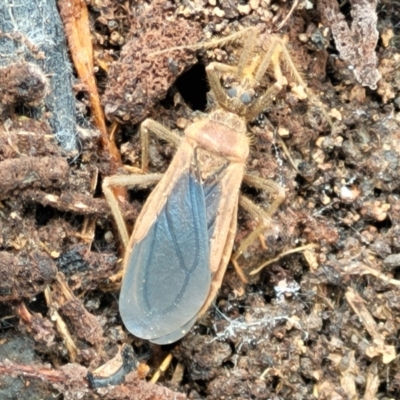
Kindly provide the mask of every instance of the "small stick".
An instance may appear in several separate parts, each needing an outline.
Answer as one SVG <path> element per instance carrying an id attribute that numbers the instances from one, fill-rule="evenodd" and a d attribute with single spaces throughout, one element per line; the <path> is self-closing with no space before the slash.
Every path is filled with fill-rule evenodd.
<path id="1" fill-rule="evenodd" d="M 172 354 L 170 352 L 161 364 L 153 376 L 150 381 L 152 383 L 156 383 L 160 377 L 162 373 L 163 373 L 166 371 L 170 364 L 173 358 Z"/>
<path id="2" fill-rule="evenodd" d="M 294 0 L 293 4 L 288 14 L 287 15 L 277 28 L 277 30 L 283 29 L 282 28 L 286 23 L 296 7 L 297 7 L 298 3 L 298 0 Z"/>

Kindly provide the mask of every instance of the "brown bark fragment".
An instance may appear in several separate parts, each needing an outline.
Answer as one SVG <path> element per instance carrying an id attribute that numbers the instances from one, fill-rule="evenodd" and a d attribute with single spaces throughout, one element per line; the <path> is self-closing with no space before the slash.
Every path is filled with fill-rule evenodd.
<path id="1" fill-rule="evenodd" d="M 43 291 L 44 287 L 54 279 L 57 270 L 54 262 L 46 253 L 36 250 L 32 250 L 28 253 L 24 251 L 16 256 L 9 252 L 1 251 L 0 254 L 0 301 L 3 302 L 24 299 L 31 299 L 39 293 Z"/>

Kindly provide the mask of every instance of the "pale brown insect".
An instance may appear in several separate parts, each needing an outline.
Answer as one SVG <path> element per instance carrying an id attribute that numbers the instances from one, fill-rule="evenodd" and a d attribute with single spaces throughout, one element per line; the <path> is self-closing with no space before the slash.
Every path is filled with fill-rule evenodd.
<path id="1" fill-rule="evenodd" d="M 237 266 L 237 259 L 248 245 L 255 240 L 266 227 L 266 222 L 285 198 L 283 188 L 272 181 L 246 174 L 246 161 L 249 154 L 250 142 L 246 124 L 260 114 L 287 82 L 281 70 L 282 60 L 292 73 L 294 82 L 301 86 L 305 86 L 294 65 L 283 40 L 276 35 L 260 35 L 258 28 L 249 28 L 244 35 L 244 48 L 237 66 L 213 62 L 205 68 L 216 106 L 207 116 L 198 119 L 186 128 L 182 138 L 153 120 L 147 119 L 141 125 L 140 131 L 142 144 L 142 169 L 147 172 L 149 132 L 177 146 L 177 151 L 165 175 L 156 174 L 105 177 L 103 190 L 113 212 L 126 252 L 123 262 L 123 279 L 119 305 L 122 319 L 127 329 L 136 336 L 160 344 L 171 343 L 183 337 L 193 325 L 199 316 L 205 313 L 213 301 L 221 285 L 229 260 Z M 158 183 L 144 205 L 130 238 L 116 199 L 110 188 L 117 186 L 144 188 Z M 259 221 L 257 228 L 245 238 L 232 256 L 232 251 L 237 223 L 237 213 L 239 204 Z M 275 198 L 267 211 L 262 210 L 248 198 L 239 194 L 242 181 L 253 187 L 269 192 Z M 276 82 L 263 93 L 258 93 L 258 86 L 270 67 Z M 221 84 L 222 74 L 225 78 L 225 87 Z"/>

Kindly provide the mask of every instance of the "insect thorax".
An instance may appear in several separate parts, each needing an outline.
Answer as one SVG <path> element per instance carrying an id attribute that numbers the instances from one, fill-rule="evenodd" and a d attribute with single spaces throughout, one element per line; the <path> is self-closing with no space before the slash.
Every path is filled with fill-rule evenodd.
<path id="1" fill-rule="evenodd" d="M 185 131 L 185 137 L 191 144 L 194 148 L 204 150 L 204 154 L 208 153 L 210 158 L 215 158 L 215 164 L 221 165 L 217 158 L 222 158 L 225 162 L 234 162 L 245 163 L 249 153 L 249 139 L 246 134 L 246 123 L 242 118 L 234 114 L 220 110 L 214 112 L 207 118 L 196 122 L 189 126 Z M 208 165 L 212 165 L 214 161 L 204 162 Z M 207 157 L 203 155 L 205 161 Z"/>
<path id="2" fill-rule="evenodd" d="M 214 176 L 226 166 L 230 162 L 226 158 L 212 153 L 208 151 L 201 148 L 196 148 L 196 158 L 199 166 L 199 170 L 201 177 L 202 181 L 205 181 L 212 176 Z"/>

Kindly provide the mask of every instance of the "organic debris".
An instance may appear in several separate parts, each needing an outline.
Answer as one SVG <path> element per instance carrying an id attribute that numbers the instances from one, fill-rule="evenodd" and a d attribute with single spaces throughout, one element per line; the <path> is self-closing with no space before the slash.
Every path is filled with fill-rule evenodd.
<path id="1" fill-rule="evenodd" d="M 122 47 L 120 59 L 110 67 L 109 79 L 103 100 L 106 115 L 109 119 L 118 121 L 122 123 L 130 122 L 134 124 L 140 122 L 150 114 L 155 104 L 166 96 L 168 90 L 180 74 L 195 63 L 196 59 L 193 51 L 178 50 L 162 56 L 151 55 L 156 51 L 178 46 L 195 44 L 201 39 L 201 32 L 200 27 L 196 22 L 176 17 L 173 12 L 165 11 L 163 7 L 164 1 L 159 0 L 140 15 L 131 15 L 133 23 L 132 28 L 133 33 L 139 32 Z"/>
<path id="2" fill-rule="evenodd" d="M 128 2 L 92 0 L 78 4 L 88 7 L 86 26 L 93 52 L 97 88 L 111 125 L 109 139 L 120 150 L 123 167 L 115 163 L 93 129 L 79 129 L 80 155 L 62 152 L 54 138 L 43 96 L 53 89 L 40 79 L 32 98 L 2 82 L 9 92 L 1 92 L 0 163 L 0 398 L 48 398 L 62 393 L 65 399 L 245 399 L 300 400 L 391 399 L 399 397 L 400 381 L 398 346 L 400 311 L 400 91 L 399 68 L 400 6 L 394 1 L 353 0 L 349 2 L 302 0 L 294 2 L 276 0 L 239 3 L 226 1 Z M 233 267 L 229 267 L 214 305 L 182 340 L 169 346 L 152 345 L 127 333 L 118 313 L 118 287 L 122 253 L 117 231 L 100 189 L 103 178 L 112 174 L 142 173 L 138 123 L 149 116 L 179 134 L 212 105 L 203 68 L 213 61 L 236 66 L 243 47 L 239 32 L 257 25 L 266 37 L 280 35 L 306 88 L 290 74 L 291 68 L 283 62 L 282 71 L 289 84 L 276 95 L 274 102 L 249 125 L 252 144 L 246 172 L 276 181 L 285 190 L 286 200 L 268 222 L 269 227 L 237 260 L 247 284 L 240 281 Z M 129 231 L 151 189 L 145 188 L 118 195 Z M 174 146 L 150 137 L 150 172 L 164 172 L 175 152 Z M 259 225 L 240 209 L 234 249 Z M 242 193 L 267 209 L 271 198 L 243 184 Z M 84 110 L 94 95 L 82 78 L 79 107 Z M 32 60 L 13 58 L 20 68 L 22 87 Z M 256 93 L 274 84 L 274 71 L 268 71 Z M 37 115 L 24 112 L 33 104 L 44 109 Z M 239 39 L 224 43 L 224 37 L 237 33 Z M 229 70 L 221 79 L 229 85 Z M 144 380 L 153 376 L 157 386 Z"/>
<path id="3" fill-rule="evenodd" d="M 372 89 L 376 89 L 378 80 L 379 81 L 381 76 L 377 68 L 378 60 L 375 51 L 379 36 L 377 25 L 378 16 L 376 12 L 377 4 L 376 0 L 351 0 L 351 14 L 353 21 L 350 29 L 347 23 L 345 17 L 339 10 L 339 6 L 336 1 L 322 0 L 318 5 L 321 11 L 322 22 L 331 28 L 335 43 L 341 58 L 348 63 L 348 68 L 353 70 L 357 81 L 364 86 L 368 86 Z"/>

